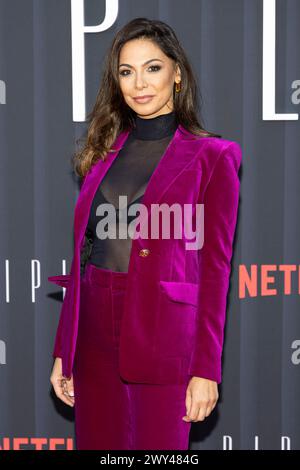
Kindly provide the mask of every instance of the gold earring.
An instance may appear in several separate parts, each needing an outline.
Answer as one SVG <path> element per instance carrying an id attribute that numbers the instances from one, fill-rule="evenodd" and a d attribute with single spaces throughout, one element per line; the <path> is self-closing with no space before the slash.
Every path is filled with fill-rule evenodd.
<path id="1" fill-rule="evenodd" d="M 181 81 L 177 83 L 176 81 L 175 85 L 175 90 L 177 93 L 181 91 Z"/>

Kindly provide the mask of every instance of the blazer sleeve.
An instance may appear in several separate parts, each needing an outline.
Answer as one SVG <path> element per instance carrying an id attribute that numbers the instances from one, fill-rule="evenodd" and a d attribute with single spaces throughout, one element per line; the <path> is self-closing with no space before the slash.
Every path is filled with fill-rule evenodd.
<path id="1" fill-rule="evenodd" d="M 56 333 L 53 352 L 52 354 L 53 358 L 57 358 L 58 357 L 62 358 L 63 352 L 62 354 L 63 342 L 63 334 L 64 326 L 63 326 L 65 319 L 65 315 L 64 311 L 66 307 L 68 301 L 69 293 L 69 287 L 66 287 L 66 292 L 60 314 L 59 321 Z"/>
<path id="2" fill-rule="evenodd" d="M 62 358 L 63 354 L 63 345 L 65 333 L 67 327 L 66 322 L 66 313 L 70 306 L 70 302 L 72 301 L 73 289 L 73 279 L 72 272 L 73 274 L 74 256 L 73 258 L 71 268 L 69 276 L 70 279 L 66 287 L 66 290 L 61 309 L 54 344 L 54 348 L 52 353 L 52 357 L 54 358 L 58 357 Z"/>
<path id="3" fill-rule="evenodd" d="M 60 313 L 58 325 L 54 342 L 54 348 L 52 353 L 52 357 L 55 358 L 59 357 L 62 358 L 63 354 L 63 348 L 65 332 L 67 328 L 66 321 L 66 313 L 70 307 L 70 303 L 74 294 L 73 289 L 73 278 L 74 256 L 73 257 L 70 273 L 70 280 L 67 286 L 66 285 L 66 290 L 63 302 Z M 86 179 L 86 174 L 82 179 L 80 187 L 81 192 L 84 183 Z"/>
<path id="4" fill-rule="evenodd" d="M 190 375 L 206 378 L 220 383 L 222 379 L 221 365 L 227 298 L 231 268 L 232 248 L 237 219 L 240 183 L 238 173 L 242 158 L 242 151 L 238 143 L 232 141 L 221 153 L 218 158 L 205 191 L 203 200 L 204 206 L 204 242 L 202 247 L 199 251 L 199 308 L 197 319 L 195 346 L 191 358 L 189 370 Z"/>

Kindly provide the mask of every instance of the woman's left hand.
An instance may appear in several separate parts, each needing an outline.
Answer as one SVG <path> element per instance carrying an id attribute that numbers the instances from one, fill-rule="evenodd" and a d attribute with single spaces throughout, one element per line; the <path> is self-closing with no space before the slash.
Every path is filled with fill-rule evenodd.
<path id="1" fill-rule="evenodd" d="M 217 382 L 204 378 L 193 376 L 188 385 L 186 393 L 186 415 L 182 419 L 187 422 L 193 422 L 202 421 L 210 415 L 216 404 L 219 397 L 218 390 Z"/>

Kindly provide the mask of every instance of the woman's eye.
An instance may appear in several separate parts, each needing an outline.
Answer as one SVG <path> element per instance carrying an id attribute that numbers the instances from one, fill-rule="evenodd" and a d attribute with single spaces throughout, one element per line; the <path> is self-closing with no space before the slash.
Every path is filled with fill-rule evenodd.
<path id="1" fill-rule="evenodd" d="M 122 76 L 126 76 L 129 75 L 125 72 L 129 72 L 131 71 L 127 69 L 123 69 L 125 70 L 120 71 L 120 75 Z"/>
<path id="2" fill-rule="evenodd" d="M 153 71 L 155 72 L 160 70 L 161 68 L 161 66 L 157 65 L 153 65 L 148 68 L 150 69 L 155 69 Z"/>

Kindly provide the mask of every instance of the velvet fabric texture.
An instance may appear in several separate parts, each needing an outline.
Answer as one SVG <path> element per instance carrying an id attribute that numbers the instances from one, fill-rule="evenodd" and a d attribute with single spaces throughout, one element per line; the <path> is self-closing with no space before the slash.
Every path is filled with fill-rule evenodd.
<path id="1" fill-rule="evenodd" d="M 191 423 L 181 420 L 186 413 L 185 403 L 186 389 L 189 377 L 186 377 L 186 384 L 159 385 L 128 382 L 120 377 L 118 364 L 120 331 L 123 312 L 127 278 L 127 273 L 106 270 L 88 263 L 81 281 L 81 293 L 79 327 L 73 371 L 75 402 L 75 430 L 76 450 L 188 450 Z"/>
<path id="2" fill-rule="evenodd" d="M 184 204 L 192 204 L 194 218 L 197 203 L 204 203 L 204 244 L 202 248 L 190 250 L 186 248 L 187 239 L 184 234 L 181 238 L 161 238 L 141 237 L 133 238 L 129 264 L 122 320 L 120 328 L 119 365 L 120 376 L 129 382 L 156 384 L 185 384 L 187 375 L 207 378 L 220 383 L 222 379 L 221 364 L 227 297 L 231 267 L 232 249 L 238 210 L 240 182 L 238 176 L 242 155 L 240 146 L 236 142 L 214 137 L 196 137 L 179 124 L 175 133 L 159 163 L 151 177 L 142 200 L 148 211 L 140 220 L 139 230 L 151 223 L 152 204 L 179 204 L 184 212 Z M 75 207 L 74 226 L 74 253 L 70 273 L 64 276 L 50 276 L 48 281 L 67 286 L 55 341 L 53 357 L 62 357 L 63 375 L 70 377 L 72 373 L 78 331 L 80 303 L 80 256 L 84 241 L 89 212 L 95 192 L 129 134 L 129 129 L 119 134 L 106 161 L 99 160 L 86 175 Z M 148 256 L 142 256 L 144 249 L 148 249 Z"/>

